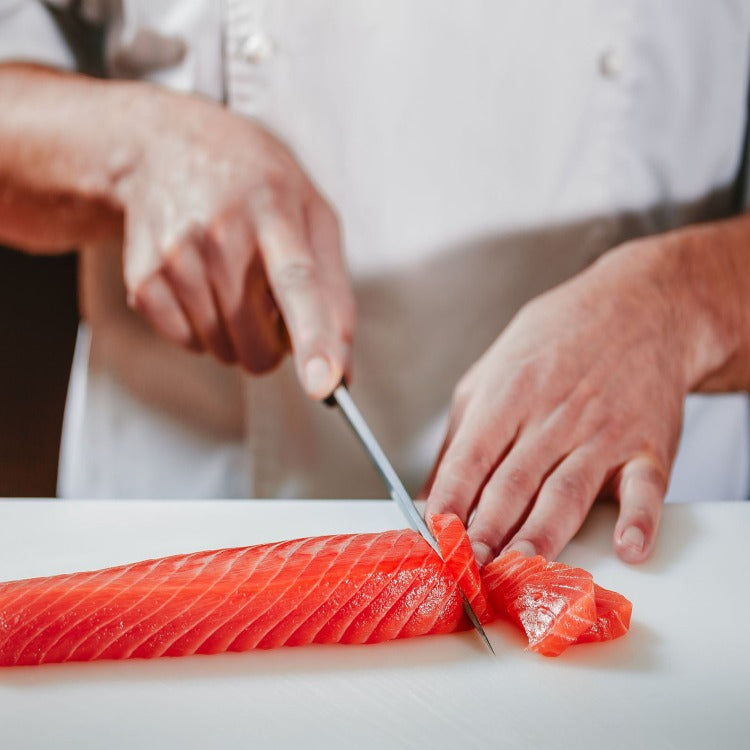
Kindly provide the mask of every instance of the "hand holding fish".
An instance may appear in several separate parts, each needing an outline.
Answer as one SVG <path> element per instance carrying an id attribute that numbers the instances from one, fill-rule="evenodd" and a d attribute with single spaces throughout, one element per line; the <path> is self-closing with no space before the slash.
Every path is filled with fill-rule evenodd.
<path id="1" fill-rule="evenodd" d="M 744 293 L 737 280 L 747 285 L 747 251 L 750 221 L 742 218 L 634 241 L 613 250 L 580 275 L 526 305 L 456 387 L 447 435 L 429 485 L 426 513 L 456 512 L 464 521 L 475 510 L 468 532 L 480 563 L 486 563 L 507 548 L 554 559 L 580 527 L 598 495 L 609 492 L 619 500 L 620 512 L 614 535 L 615 550 L 624 561 L 641 562 L 652 552 L 664 497 L 681 429 L 683 397 L 691 390 L 720 390 L 748 381 L 748 354 L 746 309 L 740 304 Z"/>

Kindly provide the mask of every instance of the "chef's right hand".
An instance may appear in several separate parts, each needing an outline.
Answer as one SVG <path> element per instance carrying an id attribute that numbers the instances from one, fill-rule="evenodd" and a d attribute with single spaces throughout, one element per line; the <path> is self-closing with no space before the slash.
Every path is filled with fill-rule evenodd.
<path id="1" fill-rule="evenodd" d="M 134 99 L 130 134 L 137 147 L 124 155 L 115 193 L 125 218 L 124 272 L 129 304 L 145 316 L 159 333 L 180 345 L 210 352 L 224 362 L 236 362 L 254 374 L 272 369 L 291 348 L 300 381 L 311 398 L 327 397 L 347 369 L 355 321 L 354 301 L 344 266 L 337 217 L 286 147 L 257 123 L 209 102 L 136 84 L 139 96 Z"/>

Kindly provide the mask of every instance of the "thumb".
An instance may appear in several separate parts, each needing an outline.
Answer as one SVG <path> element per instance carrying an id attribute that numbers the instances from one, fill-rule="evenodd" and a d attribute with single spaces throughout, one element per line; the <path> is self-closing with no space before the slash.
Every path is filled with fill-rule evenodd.
<path id="1" fill-rule="evenodd" d="M 664 496 L 666 494 L 668 473 L 658 461 L 652 457 L 641 455 L 629 461 L 621 470 L 616 489 L 620 503 L 620 511 L 614 534 L 614 546 L 619 557 L 626 562 L 637 563 L 644 561 L 651 553 L 658 528 Z"/>

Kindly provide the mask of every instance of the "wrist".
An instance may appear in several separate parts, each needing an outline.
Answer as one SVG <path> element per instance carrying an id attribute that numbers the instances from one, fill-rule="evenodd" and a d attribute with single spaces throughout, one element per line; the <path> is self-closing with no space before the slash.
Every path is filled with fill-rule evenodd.
<path id="1" fill-rule="evenodd" d="M 143 168 L 155 127 L 153 113 L 158 107 L 156 101 L 161 93 L 157 87 L 139 82 L 118 81 L 105 83 L 102 94 L 107 114 L 102 126 L 103 132 L 95 158 L 98 180 L 96 188 L 104 200 L 124 214 L 129 200 L 130 186 L 134 178 Z"/>
<path id="2" fill-rule="evenodd" d="M 736 328 L 731 322 L 733 316 L 725 306 L 729 298 L 722 299 L 726 293 L 725 273 L 715 251 L 715 243 L 719 242 L 722 230 L 717 223 L 684 228 L 668 235 L 665 242 L 656 251 L 664 256 L 670 256 L 664 263 L 667 270 L 665 291 L 673 290 L 673 312 L 675 319 L 675 329 L 682 334 L 681 346 L 687 390 L 694 391 L 708 378 L 723 367 L 734 355 L 737 347 Z"/>
<path id="3" fill-rule="evenodd" d="M 750 349 L 748 338 L 750 327 L 750 254 L 747 249 L 750 244 L 750 213 L 728 219 L 685 229 L 680 237 L 685 266 L 692 279 L 691 303 L 695 312 L 703 317 L 712 340 L 703 342 L 704 356 L 691 385 L 691 390 L 705 392 L 724 392 L 750 389 Z M 712 346 L 716 351 L 712 361 L 704 355 Z"/>
<path id="4" fill-rule="evenodd" d="M 634 297 L 640 298 L 650 320 L 646 319 L 647 330 L 655 333 L 660 346 L 670 349 L 670 356 L 675 358 L 675 372 L 684 393 L 701 389 L 735 357 L 738 349 L 737 296 L 732 290 L 731 267 L 725 254 L 717 250 L 726 240 L 726 222 L 692 226 L 629 242 L 605 256 L 606 261 L 620 266 L 614 273 L 627 277 Z"/>

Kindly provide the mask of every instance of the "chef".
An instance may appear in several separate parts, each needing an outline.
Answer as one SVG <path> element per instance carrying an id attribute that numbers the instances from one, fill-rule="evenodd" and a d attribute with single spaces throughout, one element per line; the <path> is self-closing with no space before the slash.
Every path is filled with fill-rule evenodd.
<path id="1" fill-rule="evenodd" d="M 82 497 L 380 497 L 385 489 L 339 418 L 319 403 L 344 375 L 396 467 L 414 493 L 426 482 L 427 511 L 452 510 L 467 520 L 475 550 L 483 563 L 508 546 L 553 557 L 576 532 L 597 495 L 610 493 L 621 501 L 613 544 L 623 560 L 643 561 L 653 548 L 662 500 L 745 498 L 748 492 L 748 401 L 741 392 L 748 384 L 749 221 L 739 215 L 750 61 L 750 2 L 576 0 L 572 2 L 356 2 L 273 0 L 40 2 L 3 0 L 0 9 L 0 240 L 33 253 L 80 247 L 82 319 L 72 370 L 61 451 L 60 495 Z M 108 81 L 72 74 L 77 63 L 101 60 Z"/>

